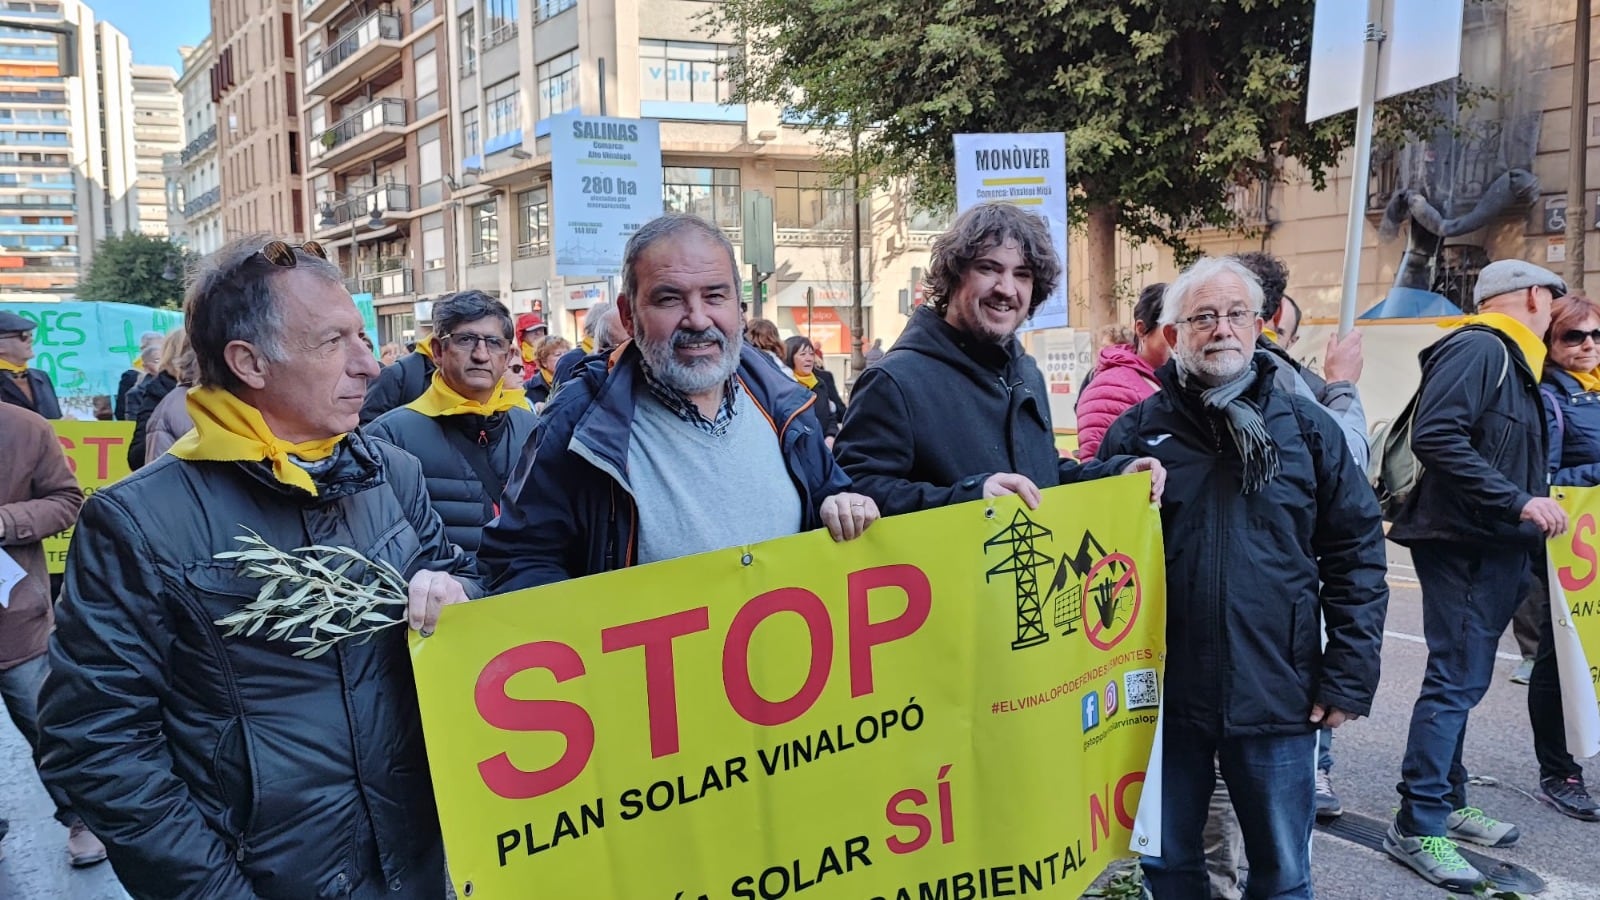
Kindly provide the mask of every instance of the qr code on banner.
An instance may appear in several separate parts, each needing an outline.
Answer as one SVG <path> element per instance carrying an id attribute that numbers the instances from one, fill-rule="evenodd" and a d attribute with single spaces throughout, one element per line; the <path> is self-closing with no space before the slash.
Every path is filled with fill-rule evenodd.
<path id="1" fill-rule="evenodd" d="M 1132 710 L 1154 708 L 1159 705 L 1158 675 L 1154 668 L 1130 671 L 1124 675 L 1124 695 L 1126 708 Z"/>

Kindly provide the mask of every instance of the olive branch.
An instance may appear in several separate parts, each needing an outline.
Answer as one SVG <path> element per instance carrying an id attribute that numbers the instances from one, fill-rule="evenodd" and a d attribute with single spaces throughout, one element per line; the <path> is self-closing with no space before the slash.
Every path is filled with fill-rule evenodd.
<path id="1" fill-rule="evenodd" d="M 311 660 L 327 652 L 338 642 L 358 636 L 364 644 L 377 631 L 403 622 L 408 599 L 408 583 L 401 573 L 385 560 L 371 561 L 352 548 L 314 545 L 286 552 L 272 546 L 253 530 L 245 528 L 246 534 L 235 538 L 244 548 L 215 554 L 214 559 L 237 561 L 236 573 L 248 578 L 264 580 L 255 600 L 213 623 L 227 629 L 225 636 L 252 636 L 267 627 L 267 639 L 306 645 L 292 655 Z M 355 581 L 345 574 L 359 562 L 374 579 L 370 585 Z M 400 607 L 398 617 L 384 607 Z"/>

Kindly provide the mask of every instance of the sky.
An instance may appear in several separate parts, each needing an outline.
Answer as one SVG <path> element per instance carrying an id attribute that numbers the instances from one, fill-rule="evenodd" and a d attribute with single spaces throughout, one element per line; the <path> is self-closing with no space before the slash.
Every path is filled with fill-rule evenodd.
<path id="1" fill-rule="evenodd" d="M 210 30 L 210 0 L 84 0 L 94 12 L 96 19 L 108 21 L 128 37 L 135 63 L 167 65 L 181 72 L 181 60 L 176 49 L 181 45 L 196 46 Z"/>

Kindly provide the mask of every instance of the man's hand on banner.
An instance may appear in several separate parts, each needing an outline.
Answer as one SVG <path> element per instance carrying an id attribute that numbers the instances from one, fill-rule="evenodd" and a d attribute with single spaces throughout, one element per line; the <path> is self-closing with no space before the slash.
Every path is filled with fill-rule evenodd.
<path id="1" fill-rule="evenodd" d="M 869 496 L 853 493 L 839 493 L 826 498 L 820 507 L 820 516 L 831 537 L 836 541 L 849 541 L 861 536 L 870 524 L 878 519 L 880 514 L 877 505 Z"/>
<path id="2" fill-rule="evenodd" d="M 408 591 L 408 624 L 426 638 L 433 634 L 443 605 L 465 602 L 469 599 L 462 584 L 449 574 L 425 569 L 418 572 L 410 579 Z"/>
<path id="3" fill-rule="evenodd" d="M 996 473 L 985 480 L 982 493 L 983 499 L 990 499 L 1013 494 L 1018 495 L 1030 510 L 1037 510 L 1042 499 L 1039 488 L 1028 477 L 1015 473 Z"/>
<path id="4" fill-rule="evenodd" d="M 1152 503 L 1159 504 L 1164 488 L 1166 477 L 1166 470 L 1160 461 L 1152 457 L 1146 457 L 1137 459 L 1126 467 L 1121 474 L 1130 474 L 1148 470 L 1151 474 L 1151 488 L 1150 499 Z"/>

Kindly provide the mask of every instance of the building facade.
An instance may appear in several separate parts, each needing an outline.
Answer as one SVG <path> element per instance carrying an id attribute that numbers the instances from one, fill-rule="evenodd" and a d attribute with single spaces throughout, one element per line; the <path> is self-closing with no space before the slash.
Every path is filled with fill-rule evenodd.
<path id="1" fill-rule="evenodd" d="M 180 152 L 177 195 L 174 199 L 181 209 L 187 246 L 191 252 L 202 255 L 211 253 L 224 243 L 221 178 L 219 167 L 217 107 L 213 95 L 212 71 L 216 61 L 215 46 L 212 36 L 207 35 L 196 48 L 180 48 L 183 68 L 177 82 L 183 105 L 183 148 Z"/>
<path id="2" fill-rule="evenodd" d="M 221 192 L 228 202 L 221 207 L 224 240 L 259 232 L 290 240 L 302 240 L 308 235 L 309 210 L 304 193 L 303 141 L 300 124 L 300 69 L 296 57 L 296 0 L 211 0 L 211 20 L 217 60 L 211 66 L 212 99 L 217 108 L 217 155 Z"/>
<path id="3" fill-rule="evenodd" d="M 99 40 L 92 10 L 74 0 L 8 0 L 0 11 L 0 18 L 17 22 L 68 23 L 79 29 L 77 78 L 62 78 L 55 35 L 19 27 L 0 27 L 0 299 L 60 298 L 70 296 L 92 257 L 95 244 L 107 234 L 106 150 L 102 131 Z"/>
<path id="4" fill-rule="evenodd" d="M 716 223 L 741 246 L 743 192 L 758 191 L 774 201 L 777 273 L 767 283 L 760 315 L 773 321 L 784 335 L 807 334 L 842 366 L 851 348 L 852 254 L 856 208 L 850 187 L 828 171 L 816 139 L 777 106 L 732 104 L 722 61 L 738 49 L 735 34 L 707 35 L 701 19 L 706 3 L 677 0 L 449 0 L 448 37 L 454 59 L 452 139 L 460 149 L 461 168 L 445 181 L 443 192 L 457 213 L 429 239 L 425 231 L 424 267 L 440 267 L 451 242 L 461 263 L 460 284 L 494 292 L 516 312 L 541 311 L 557 334 L 575 335 L 589 306 L 610 296 L 608 281 L 565 279 L 556 272 L 551 252 L 550 131 L 558 116 L 574 113 L 660 120 L 665 210 L 693 212 Z M 919 214 L 898 189 L 874 193 L 862 201 L 861 263 L 865 309 L 863 341 L 894 338 L 904 325 L 899 289 L 910 289 L 912 270 L 925 266 L 930 239 L 947 224 L 950 216 Z"/>
<path id="5" fill-rule="evenodd" d="M 168 157 L 176 161 L 184 145 L 182 97 L 177 88 L 177 72 L 169 66 L 135 64 L 128 73 L 133 117 L 126 125 L 132 132 L 134 164 L 131 211 L 134 216 L 125 230 L 156 236 L 172 236 L 173 229 L 169 222 Z"/>
<path id="6" fill-rule="evenodd" d="M 380 341 L 404 341 L 415 337 L 414 311 L 419 298 L 458 289 L 455 254 L 442 237 L 450 212 L 445 176 L 455 170 L 449 91 L 453 76 L 442 0 L 424 0 L 383 7 L 338 0 L 310 0 L 298 6 L 296 37 L 299 53 L 308 225 L 311 235 L 336 254 L 353 295 L 370 295 L 378 317 Z"/>

